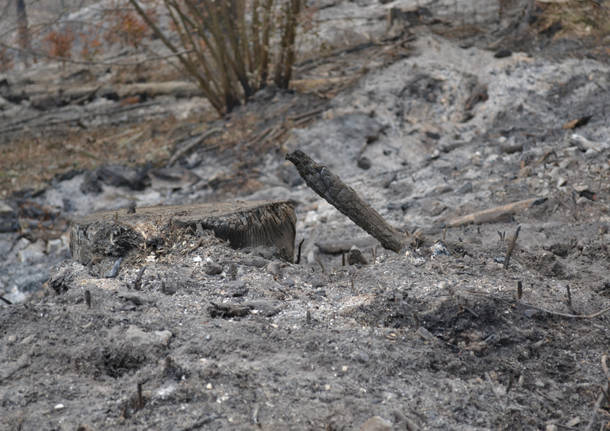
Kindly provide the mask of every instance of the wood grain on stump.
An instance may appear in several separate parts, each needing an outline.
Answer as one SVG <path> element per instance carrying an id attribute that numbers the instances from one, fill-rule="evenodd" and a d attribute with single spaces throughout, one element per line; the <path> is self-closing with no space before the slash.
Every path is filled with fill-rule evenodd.
<path id="1" fill-rule="evenodd" d="M 70 248 L 74 259 L 85 265 L 102 260 L 118 259 L 138 250 L 145 250 L 152 245 L 162 243 L 166 245 L 177 229 L 192 227 L 194 232 L 200 224 L 202 229 L 212 230 L 217 237 L 227 240 L 233 248 L 264 246 L 275 247 L 284 259 L 292 261 L 294 250 L 295 227 L 296 219 L 293 207 L 289 202 L 277 201 L 235 201 L 237 202 L 196 204 L 191 205 L 146 207 L 138 208 L 135 213 L 130 213 L 128 209 L 95 213 L 74 220 L 71 229 Z"/>

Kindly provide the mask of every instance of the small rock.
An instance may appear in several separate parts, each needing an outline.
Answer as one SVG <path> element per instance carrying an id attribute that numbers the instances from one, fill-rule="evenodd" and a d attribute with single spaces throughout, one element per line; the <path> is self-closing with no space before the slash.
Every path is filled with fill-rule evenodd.
<path id="1" fill-rule="evenodd" d="M 579 183 L 581 184 L 574 184 L 573 187 L 575 191 L 580 193 L 585 191 L 589 189 L 589 187 L 585 184 Z"/>
<path id="2" fill-rule="evenodd" d="M 582 136 L 576 134 L 572 134 L 570 138 L 571 142 L 575 144 L 580 148 L 584 150 L 590 150 L 594 152 L 601 152 L 610 146 L 610 144 L 602 142 L 597 142 L 591 141 Z"/>
<path id="3" fill-rule="evenodd" d="M 144 190 L 151 182 L 148 173 L 148 168 L 137 168 L 113 164 L 109 164 L 101 167 L 97 170 L 97 178 L 104 183 L 110 185 L 117 187 L 127 187 L 133 190 Z"/>
<path id="4" fill-rule="evenodd" d="M 64 404 L 60 403 L 59 403 L 54 406 L 54 410 L 61 410 L 65 408 Z"/>
<path id="5" fill-rule="evenodd" d="M 63 243 L 61 239 L 52 239 L 47 242 L 46 251 L 47 255 L 52 255 L 59 254 L 63 247 Z"/>
<path id="6" fill-rule="evenodd" d="M 438 241 L 434 243 L 434 245 L 430 248 L 433 257 L 443 255 L 449 256 L 450 254 L 448 250 L 444 244 L 440 241 Z"/>
<path id="7" fill-rule="evenodd" d="M 87 172 L 84 176 L 83 181 L 80 186 L 80 191 L 84 194 L 98 194 L 102 192 L 102 187 L 96 172 Z"/>
<path id="8" fill-rule="evenodd" d="M 130 325 L 125 331 L 122 337 L 119 336 L 117 339 L 123 339 L 131 344 L 135 347 L 150 346 L 148 345 L 167 347 L 173 334 L 168 330 L 148 332 L 143 331 L 142 329 L 134 325 Z M 110 333 L 120 331 L 120 327 L 115 327 Z"/>
<path id="9" fill-rule="evenodd" d="M 210 276 L 221 274 L 223 270 L 222 266 L 217 264 L 211 263 L 209 263 L 204 266 L 204 270 L 207 275 L 212 275 Z"/>
<path id="10" fill-rule="evenodd" d="M 34 243 L 31 243 L 26 247 L 18 252 L 17 256 L 20 262 L 25 263 L 32 263 L 40 261 L 45 259 L 45 247 L 43 241 L 39 240 Z"/>
<path id="11" fill-rule="evenodd" d="M 235 280 L 237 281 L 230 281 L 227 285 L 227 290 L 229 295 L 233 297 L 241 297 L 245 296 L 248 292 L 249 290 L 244 282 L 240 280 Z"/>
<path id="12" fill-rule="evenodd" d="M 179 282 L 176 280 L 162 280 L 161 285 L 161 290 L 164 294 L 168 295 L 172 295 L 176 293 L 178 291 L 179 287 Z"/>
<path id="13" fill-rule="evenodd" d="M 424 327 L 420 326 L 416 332 L 420 337 L 427 341 L 432 341 L 436 340 L 436 336 Z"/>
<path id="14" fill-rule="evenodd" d="M 441 154 L 440 150 L 436 149 L 429 155 L 428 159 L 431 160 L 435 160 L 439 158 Z"/>
<path id="15" fill-rule="evenodd" d="M 470 193 L 473 191 L 473 186 L 471 182 L 467 182 L 459 188 L 456 192 L 459 195 Z"/>
<path id="16" fill-rule="evenodd" d="M 145 296 L 141 294 L 137 293 L 127 292 L 119 292 L 118 297 L 127 302 L 131 302 L 133 305 L 138 306 L 145 304 L 149 302 L 149 299 Z"/>
<path id="17" fill-rule="evenodd" d="M 280 165 L 276 172 L 278 178 L 291 187 L 295 187 L 303 183 L 303 180 L 296 169 L 292 163 L 286 161 Z"/>
<path id="18" fill-rule="evenodd" d="M 512 51 L 508 49 L 501 49 L 494 54 L 494 58 L 504 58 L 508 57 L 512 55 Z"/>
<path id="19" fill-rule="evenodd" d="M 358 159 L 357 164 L 358 167 L 364 170 L 367 170 L 371 168 L 372 164 L 371 160 L 368 158 L 364 156 Z"/>
<path id="20" fill-rule="evenodd" d="M 282 273 L 281 269 L 281 265 L 279 261 L 276 261 L 269 263 L 266 268 L 269 273 L 275 277 L 280 277 Z"/>
<path id="21" fill-rule="evenodd" d="M 115 260 L 115 261 L 112 267 L 104 276 L 106 278 L 113 278 L 117 277 L 120 271 L 120 267 L 123 259 L 124 258 L 120 257 Z"/>
<path id="22" fill-rule="evenodd" d="M 392 423 L 378 416 L 373 416 L 366 421 L 360 428 L 360 431 L 388 431 L 392 430 Z"/>
<path id="23" fill-rule="evenodd" d="M 511 154 L 521 152 L 523 151 L 523 143 L 518 143 L 510 141 L 506 141 L 508 142 L 501 143 L 500 146 L 500 151 L 506 154 Z"/>
<path id="24" fill-rule="evenodd" d="M 0 199 L 0 232 L 13 232 L 18 230 L 19 226 L 16 212 L 4 201 Z"/>
<path id="25" fill-rule="evenodd" d="M 364 351 L 358 351 L 354 353 L 353 352 L 352 357 L 353 359 L 360 363 L 367 363 L 370 361 L 370 357 L 368 353 Z"/>
<path id="26" fill-rule="evenodd" d="M 257 246 L 252 250 L 252 254 L 263 258 L 269 260 L 273 259 L 276 255 L 278 250 L 274 247 L 270 246 Z"/>
<path id="27" fill-rule="evenodd" d="M 355 246 L 352 246 L 348 254 L 348 261 L 349 265 L 353 265 L 358 264 L 366 265 L 368 264 L 368 260 L 364 257 L 360 249 Z"/>

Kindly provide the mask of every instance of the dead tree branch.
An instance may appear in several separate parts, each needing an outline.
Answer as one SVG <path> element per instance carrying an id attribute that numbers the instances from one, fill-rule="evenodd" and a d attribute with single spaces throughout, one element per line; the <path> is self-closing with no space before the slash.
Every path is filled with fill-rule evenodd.
<path id="1" fill-rule="evenodd" d="M 331 172 L 326 166 L 318 164 L 302 151 L 296 150 L 285 157 L 294 164 L 307 185 L 355 223 L 379 241 L 384 248 L 399 252 L 405 243 L 405 236 L 386 222 L 380 214 L 363 200 L 353 189 L 341 181 L 339 177 Z"/>

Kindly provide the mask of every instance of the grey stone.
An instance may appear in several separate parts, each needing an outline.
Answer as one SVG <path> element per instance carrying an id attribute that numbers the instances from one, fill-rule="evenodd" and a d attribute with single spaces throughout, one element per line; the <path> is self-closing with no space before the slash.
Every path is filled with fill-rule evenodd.
<path id="1" fill-rule="evenodd" d="M 348 256 L 348 261 L 349 265 L 357 265 L 355 264 L 367 265 L 369 261 L 365 258 L 360 249 L 355 246 L 352 246 L 349 251 Z"/>
<path id="2" fill-rule="evenodd" d="M 152 346 L 167 347 L 173 334 L 167 330 L 147 332 L 134 325 L 130 325 L 121 335 L 122 329 L 119 327 L 114 327 L 111 331 L 111 333 L 115 333 L 118 339 L 122 339 L 131 344 L 136 348 L 141 347 Z"/>
<path id="3" fill-rule="evenodd" d="M 221 274 L 223 270 L 222 266 L 214 263 L 209 263 L 204 266 L 204 272 L 208 275 L 217 275 Z"/>
<path id="4" fill-rule="evenodd" d="M 365 156 L 358 158 L 357 165 L 358 167 L 364 170 L 367 170 L 371 168 L 372 164 L 371 160 L 367 157 L 363 157 Z"/>

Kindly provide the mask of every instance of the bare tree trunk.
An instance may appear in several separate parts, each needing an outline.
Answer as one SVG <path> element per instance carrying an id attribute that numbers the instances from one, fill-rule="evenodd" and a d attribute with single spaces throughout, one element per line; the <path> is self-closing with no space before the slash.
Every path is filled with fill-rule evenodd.
<path id="1" fill-rule="evenodd" d="M 20 57 L 25 66 L 29 66 L 29 57 L 31 54 L 31 41 L 30 37 L 28 20 L 25 2 L 24 0 L 16 0 L 16 10 L 18 29 L 18 38 L 19 46 L 21 49 L 21 53 Z"/>

